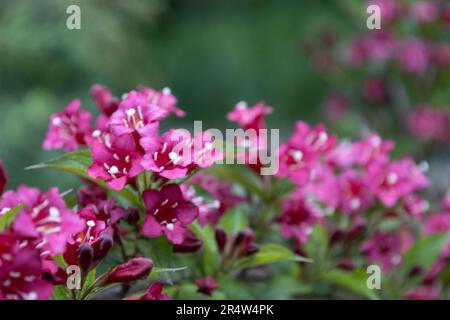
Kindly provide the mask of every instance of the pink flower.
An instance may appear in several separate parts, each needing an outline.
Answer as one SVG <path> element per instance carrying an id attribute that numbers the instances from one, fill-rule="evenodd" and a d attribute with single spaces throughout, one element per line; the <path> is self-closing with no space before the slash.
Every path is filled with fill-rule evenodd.
<path id="1" fill-rule="evenodd" d="M 146 209 L 146 217 L 141 232 L 145 235 L 152 238 L 165 234 L 168 240 L 175 244 L 180 244 L 185 240 L 188 229 L 187 226 L 197 218 L 198 214 L 198 207 L 184 200 L 181 190 L 179 186 L 174 184 L 168 184 L 159 191 L 155 190 L 146 190 L 142 195 Z"/>
<path id="2" fill-rule="evenodd" d="M 185 112 L 176 106 L 177 104 L 177 100 L 175 96 L 171 92 L 170 88 L 163 88 L 161 92 L 159 92 L 151 88 L 143 86 L 139 86 L 139 92 L 147 98 L 150 103 L 158 106 L 169 113 L 174 113 L 176 116 L 181 117 L 185 116 Z"/>
<path id="3" fill-rule="evenodd" d="M 166 294 L 162 294 L 163 288 L 163 284 L 160 282 L 154 282 L 145 294 L 139 297 L 129 297 L 124 300 L 169 300 L 169 296 Z"/>
<path id="4" fill-rule="evenodd" d="M 422 140 L 429 141 L 433 141 L 448 142 L 450 139 L 450 114 L 444 109 L 441 110 L 425 106 L 423 106 L 414 109 L 408 116 L 408 126 L 411 133 Z"/>
<path id="5" fill-rule="evenodd" d="M 364 38 L 369 52 L 368 53 L 371 59 L 372 59 L 376 62 L 380 62 L 383 63 L 389 59 L 392 55 L 397 44 L 397 41 L 394 36 L 392 32 L 388 29 L 372 32 Z"/>
<path id="6" fill-rule="evenodd" d="M 190 201 L 198 207 L 199 211 L 198 221 L 202 226 L 208 224 L 216 224 L 225 212 L 239 204 L 241 204 L 245 199 L 234 194 L 230 184 L 211 175 L 210 174 L 198 173 L 189 180 L 190 185 L 183 185 L 181 186 L 185 199 Z M 197 185 L 206 190 L 215 200 L 209 201 L 200 195 L 197 195 L 193 185 Z"/>
<path id="7" fill-rule="evenodd" d="M 384 102 L 388 99 L 388 94 L 386 84 L 383 78 L 377 77 L 371 77 L 366 79 L 363 85 L 363 95 L 366 100 L 370 102 L 375 104 L 379 104 Z"/>
<path id="8" fill-rule="evenodd" d="M 49 299 L 53 291 L 53 285 L 48 281 L 43 279 L 43 269 L 39 250 L 35 249 L 31 243 L 15 234 L 11 233 L 0 233 L 0 300 L 42 300 Z"/>
<path id="9" fill-rule="evenodd" d="M 88 112 L 80 108 L 80 99 L 75 99 L 67 105 L 64 111 L 56 113 L 51 116 L 47 134 L 42 147 L 47 150 L 63 148 L 67 152 L 77 150 L 78 146 L 86 144 L 84 138 L 86 134 L 89 134 L 90 128 L 91 114 Z"/>
<path id="10" fill-rule="evenodd" d="M 426 72 L 429 66 L 430 61 L 429 52 L 427 45 L 421 40 L 412 38 L 405 40 L 399 44 L 396 53 L 397 60 L 400 66 L 405 72 L 413 74 L 422 75 Z"/>
<path id="11" fill-rule="evenodd" d="M 333 121 L 338 121 L 343 118 L 346 113 L 348 109 L 349 103 L 348 98 L 343 94 L 339 92 L 331 92 L 326 98 L 324 105 L 325 111 L 328 118 Z"/>
<path id="12" fill-rule="evenodd" d="M 407 292 L 405 298 L 409 300 L 435 300 L 439 299 L 441 290 L 440 290 L 434 286 L 425 284 Z"/>
<path id="13" fill-rule="evenodd" d="M 140 142 L 146 153 L 143 158 L 141 163 L 144 168 L 153 172 L 167 179 L 176 179 L 181 178 L 187 175 L 190 166 L 192 162 L 191 154 L 192 150 L 193 140 L 189 132 L 185 130 L 180 130 L 172 129 L 162 135 L 158 140 L 151 137 L 144 137 Z"/>
<path id="14" fill-rule="evenodd" d="M 285 238 L 294 238 L 300 245 L 307 242 L 312 231 L 313 226 L 317 223 L 321 215 L 313 205 L 309 203 L 301 191 L 297 191 L 282 203 L 282 212 L 277 221 L 281 224 L 281 235 Z"/>
<path id="15" fill-rule="evenodd" d="M 68 208 L 59 193 L 57 188 L 50 188 L 49 191 L 44 193 L 37 189 L 21 185 L 18 187 L 17 192 L 11 191 L 6 192 L 2 197 L 0 203 L 0 207 L 2 211 L 14 208 L 20 204 L 24 206 L 19 212 L 14 221 L 12 227 L 15 233 L 24 238 L 34 239 L 39 240 L 37 247 L 40 248 L 42 256 L 52 256 L 63 253 L 66 247 L 66 242 L 73 233 L 82 230 L 82 220 L 73 212 Z"/>
<path id="16" fill-rule="evenodd" d="M 196 236 L 192 231 L 188 230 L 185 236 L 185 237 L 184 241 L 180 244 L 175 244 L 172 251 L 175 253 L 191 253 L 196 252 L 202 247 L 203 243 L 203 241 Z"/>
<path id="17" fill-rule="evenodd" d="M 429 207 L 429 203 L 423 198 L 415 194 L 410 194 L 404 198 L 403 207 L 408 214 L 417 219 L 418 219 L 422 218 L 425 214 Z"/>
<path id="18" fill-rule="evenodd" d="M 207 277 L 200 278 L 195 280 L 195 284 L 197 285 L 198 291 L 199 292 L 209 296 L 211 296 L 213 292 L 214 291 L 219 287 L 218 283 L 211 277 L 209 276 L 205 276 Z"/>
<path id="19" fill-rule="evenodd" d="M 90 145 L 93 161 L 91 165 L 88 169 L 88 173 L 92 178 L 105 180 L 112 189 L 119 190 L 123 188 L 129 179 L 134 178 L 145 170 L 141 165 L 142 154 L 137 151 L 137 146 L 132 135 L 124 134 L 118 137 L 112 137 L 111 145 L 108 147 L 107 145 L 97 142 Z"/>
<path id="20" fill-rule="evenodd" d="M 380 163 L 384 163 L 388 161 L 390 156 L 389 155 L 390 151 L 394 148 L 394 143 L 389 140 L 384 140 L 376 133 L 370 133 L 365 136 L 362 140 L 354 143 L 353 146 L 353 154 L 357 163 L 363 166 L 366 166 L 374 162 Z"/>
<path id="21" fill-rule="evenodd" d="M 8 178 L 6 170 L 4 166 L 3 161 L 0 160 L 0 196 L 1 196 L 4 190 L 4 188 L 8 180 Z"/>
<path id="22" fill-rule="evenodd" d="M 376 5 L 380 7 L 381 11 L 381 17 L 382 21 L 391 22 L 398 17 L 401 13 L 402 9 L 401 4 L 397 1 L 399 0 L 369 0 L 368 3 L 370 5 Z"/>
<path id="23" fill-rule="evenodd" d="M 281 146 L 278 153 L 279 155 L 279 167 L 278 176 L 283 177 L 289 177 L 294 183 L 301 184 L 307 181 L 312 167 L 319 159 L 321 155 L 328 151 L 334 146 L 336 139 L 334 136 L 329 136 L 324 126 L 320 124 L 313 128 L 304 122 L 299 121 L 296 125 L 296 130 L 289 140 Z"/>
<path id="24" fill-rule="evenodd" d="M 424 23 L 429 23 L 433 22 L 438 19 L 439 12 L 439 8 L 438 4 L 434 1 L 428 0 L 424 0 L 416 3 L 412 4 L 411 9 L 411 13 L 414 18 L 419 22 Z"/>
<path id="25" fill-rule="evenodd" d="M 66 262 L 70 265 L 78 265 L 81 267 L 82 271 L 86 273 L 93 268 L 106 256 L 113 244 L 113 229 L 109 227 L 105 221 L 98 219 L 94 209 L 89 207 L 83 209 L 79 212 L 79 216 L 84 220 L 83 229 L 79 232 L 75 233 L 67 242 L 67 248 L 63 255 Z"/>
<path id="26" fill-rule="evenodd" d="M 90 93 L 92 98 L 102 113 L 109 117 L 118 109 L 120 103 L 120 99 L 112 95 L 108 88 L 102 85 L 98 84 L 91 85 Z"/>
<path id="27" fill-rule="evenodd" d="M 406 251 L 410 244 L 409 240 L 396 233 L 388 233 L 377 231 L 371 238 L 364 241 L 361 246 L 361 250 L 368 260 L 373 263 L 380 263 L 383 271 L 388 271 L 391 269 L 400 265 L 402 261 L 402 254 Z"/>
<path id="28" fill-rule="evenodd" d="M 134 133 L 137 133 L 141 136 L 145 136 L 148 125 L 156 126 L 158 122 L 167 116 L 168 112 L 157 105 L 153 104 L 148 101 L 147 97 L 140 93 L 135 91 L 130 91 L 120 104 L 118 110 L 111 115 L 109 125 L 113 134 L 118 135 Z"/>
<path id="29" fill-rule="evenodd" d="M 311 170 L 310 178 L 308 182 L 304 187 L 305 194 L 317 200 L 326 205 L 326 209 L 334 211 L 338 207 L 340 198 L 339 189 L 339 182 L 331 167 L 321 163 L 317 163 Z"/>
<path id="30" fill-rule="evenodd" d="M 266 105 L 264 101 L 261 101 L 249 108 L 246 102 L 239 102 L 235 107 L 233 111 L 227 115 L 227 120 L 235 122 L 244 129 L 253 129 L 257 130 L 266 128 L 264 117 L 267 115 L 272 113 L 272 108 Z"/>
<path id="31" fill-rule="evenodd" d="M 369 166 L 367 179 L 371 190 L 375 195 L 385 206 L 390 207 L 396 204 L 398 200 L 418 190 L 426 187 L 429 185 L 429 181 L 423 173 L 421 168 L 417 167 L 413 161 L 409 157 L 384 164 L 374 163 Z"/>
<path id="32" fill-rule="evenodd" d="M 365 181 L 364 177 L 360 175 L 356 170 L 348 169 L 343 172 L 339 178 L 340 209 L 345 213 L 350 214 L 357 212 L 360 212 L 370 207 L 373 203 L 373 198 L 368 188 L 367 182 Z"/>

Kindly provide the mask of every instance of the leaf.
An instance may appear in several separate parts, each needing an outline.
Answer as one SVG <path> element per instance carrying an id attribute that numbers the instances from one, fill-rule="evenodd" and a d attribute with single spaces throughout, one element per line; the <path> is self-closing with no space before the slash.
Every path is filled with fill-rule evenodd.
<path id="1" fill-rule="evenodd" d="M 303 247 L 305 251 L 307 256 L 312 258 L 315 262 L 315 267 L 319 268 L 325 264 L 327 258 L 328 250 L 328 237 L 327 233 L 323 227 L 318 223 L 313 229 L 309 239 L 307 243 Z"/>
<path id="2" fill-rule="evenodd" d="M 334 269 L 322 275 L 322 278 L 334 284 L 347 289 L 359 295 L 367 298 L 373 300 L 378 300 L 379 298 L 376 291 L 372 290 L 367 287 L 367 279 L 368 275 L 366 274 L 365 270 L 361 269 L 355 269 L 351 271 L 347 271 L 336 269 Z"/>
<path id="3" fill-rule="evenodd" d="M 204 271 L 206 275 L 212 275 L 217 269 L 219 262 L 219 254 L 217 245 L 215 237 L 215 232 L 213 228 L 208 225 L 202 228 L 196 221 L 190 225 L 191 229 L 203 242 L 203 263 Z"/>
<path id="4" fill-rule="evenodd" d="M 248 190 L 255 193 L 262 198 L 266 200 L 270 200 L 270 196 L 262 188 L 262 183 L 260 177 L 245 165 L 228 165 L 216 165 L 206 170 L 210 173 L 222 179 L 232 182 L 240 184 Z"/>
<path id="5" fill-rule="evenodd" d="M 238 269 L 255 267 L 259 266 L 273 263 L 278 262 L 288 261 L 299 262 L 312 262 L 312 260 L 303 257 L 296 254 L 289 249 L 281 245 L 277 244 L 267 244 L 261 246 L 259 251 L 252 255 L 237 261 L 234 267 Z"/>
<path id="6" fill-rule="evenodd" d="M 81 149 L 70 153 L 65 153 L 54 159 L 25 168 L 25 170 L 32 170 L 45 168 L 67 172 L 78 175 L 95 183 L 114 194 L 125 199 L 135 206 L 142 209 L 142 204 L 139 195 L 133 190 L 127 187 L 121 190 L 111 190 L 103 180 L 93 179 L 88 175 L 87 170 L 92 162 L 90 151 L 86 149 Z"/>
<path id="7" fill-rule="evenodd" d="M 87 275 L 83 284 L 83 286 L 80 292 L 78 297 L 83 299 L 86 300 L 95 293 L 92 289 L 92 285 L 93 286 L 96 279 L 96 270 L 94 267 Z"/>
<path id="8" fill-rule="evenodd" d="M 19 205 L 14 208 L 8 211 L 2 215 L 0 217 L 0 231 L 3 231 L 7 229 L 13 222 L 17 215 L 24 206 L 23 205 Z"/>
<path id="9" fill-rule="evenodd" d="M 220 222 L 220 226 L 224 229 L 226 233 L 230 234 L 234 234 L 248 227 L 249 222 L 248 221 L 249 209 L 249 205 L 239 205 L 225 212 Z"/>
<path id="10" fill-rule="evenodd" d="M 70 294 L 69 291 L 66 286 L 62 285 L 57 285 L 54 290 L 51 300 L 71 300 Z"/>
<path id="11" fill-rule="evenodd" d="M 435 234 L 426 236 L 418 240 L 405 254 L 404 258 L 404 262 L 401 269 L 401 275 L 406 278 L 411 270 L 416 267 L 418 267 L 425 272 L 429 270 L 432 266 L 438 259 L 445 245 L 449 242 L 450 238 L 450 234 Z M 424 274 L 416 276 L 415 279 L 408 279 L 409 281 L 416 283 L 420 281 L 420 278 L 425 275 Z"/>

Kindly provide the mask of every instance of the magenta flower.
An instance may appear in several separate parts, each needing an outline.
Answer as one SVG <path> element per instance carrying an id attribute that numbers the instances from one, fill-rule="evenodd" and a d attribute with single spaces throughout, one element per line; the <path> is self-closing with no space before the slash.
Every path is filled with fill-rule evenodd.
<path id="1" fill-rule="evenodd" d="M 281 224 L 281 235 L 285 238 L 293 238 L 300 244 L 306 243 L 308 240 L 314 226 L 318 221 L 321 215 L 315 207 L 311 204 L 310 204 L 301 191 L 297 191 L 282 203 L 282 212 L 277 221 Z"/>
<path id="2" fill-rule="evenodd" d="M 109 125 L 113 134 L 117 135 L 128 134 L 136 132 L 141 136 L 145 136 L 148 125 L 156 126 L 158 122 L 167 116 L 167 111 L 156 105 L 149 102 L 147 98 L 139 92 L 132 91 L 127 94 L 125 98 L 120 104 L 118 110 L 111 115 Z"/>
<path id="3" fill-rule="evenodd" d="M 384 79 L 379 77 L 371 77 L 366 79 L 363 85 L 363 95 L 366 100 L 370 102 L 375 104 L 379 104 L 385 102 L 388 97 L 388 93 L 386 83 Z"/>
<path id="4" fill-rule="evenodd" d="M 146 217 L 141 232 L 145 235 L 152 238 L 160 236 L 164 234 L 168 240 L 175 244 L 180 244 L 185 240 L 188 229 L 187 226 L 197 218 L 198 214 L 198 208 L 191 203 L 185 201 L 179 186 L 174 184 L 168 184 L 159 191 L 155 190 L 146 190 L 142 195 L 146 209 Z"/>
<path id="5" fill-rule="evenodd" d="M 168 114 L 173 113 L 177 116 L 181 117 L 185 116 L 185 112 L 177 107 L 177 100 L 175 96 L 174 96 L 169 88 L 164 88 L 159 92 L 151 88 L 143 86 L 139 86 L 139 92 L 146 97 L 148 101 L 152 104 L 157 106 L 168 112 Z"/>
<path id="6" fill-rule="evenodd" d="M 202 247 L 203 243 L 203 241 L 196 236 L 192 231 L 188 230 L 185 236 L 185 237 L 184 241 L 180 244 L 175 244 L 172 251 L 175 253 L 191 253 L 196 252 Z"/>
<path id="7" fill-rule="evenodd" d="M 66 242 L 73 233 L 82 230 L 82 220 L 71 210 L 66 205 L 59 193 L 57 188 L 50 188 L 49 191 L 44 193 L 37 189 L 21 185 L 18 187 L 17 192 L 11 191 L 6 192 L 2 197 L 0 202 L 0 206 L 2 213 L 19 205 L 25 206 L 19 212 L 14 221 L 12 227 L 15 233 L 25 238 L 34 239 L 39 240 L 37 246 L 41 251 L 41 256 L 52 256 L 63 253 L 66 247 Z"/>
<path id="8" fill-rule="evenodd" d="M 374 162 L 380 163 L 384 163 L 389 161 L 390 156 L 390 152 L 394 147 L 394 143 L 389 140 L 384 140 L 376 133 L 370 133 L 364 137 L 361 141 L 358 141 L 353 144 L 353 155 L 357 163 L 363 166 L 366 166 Z"/>
<path id="9" fill-rule="evenodd" d="M 415 194 L 410 194 L 405 197 L 403 203 L 403 207 L 406 212 L 414 218 L 419 219 L 423 217 L 429 208 L 430 206 L 428 202 L 422 197 Z"/>
<path id="10" fill-rule="evenodd" d="M 395 205 L 397 201 L 406 196 L 429 185 L 429 181 L 423 173 L 421 168 L 417 167 L 413 161 L 409 157 L 384 164 L 374 163 L 369 166 L 367 179 L 371 190 L 376 197 L 387 207 L 391 207 Z"/>
<path id="11" fill-rule="evenodd" d="M 396 0 L 369 0 L 368 3 L 370 5 L 378 5 L 380 8 L 382 21 L 385 22 L 389 23 L 396 19 L 402 12 L 402 8 L 400 3 Z"/>
<path id="12" fill-rule="evenodd" d="M 8 180 L 8 178 L 6 170 L 4 166 L 3 161 L 0 160 L 0 196 L 1 196 L 4 190 L 4 188 Z"/>
<path id="13" fill-rule="evenodd" d="M 137 146 L 132 135 L 124 134 L 118 137 L 113 137 L 110 147 L 104 144 L 96 142 L 90 145 L 93 161 L 91 165 L 88 169 L 88 173 L 92 178 L 105 180 L 112 189 L 119 190 L 123 188 L 129 179 L 134 178 L 145 170 L 140 163 L 142 157 L 141 153 L 137 150 Z"/>
<path id="14" fill-rule="evenodd" d="M 120 99 L 112 95 L 108 88 L 102 85 L 98 84 L 91 85 L 90 93 L 92 98 L 102 113 L 109 117 L 118 109 L 120 103 Z"/>
<path id="15" fill-rule="evenodd" d="M 402 261 L 402 255 L 408 248 L 411 244 L 411 240 L 407 236 L 403 236 L 397 233 L 386 233 L 377 231 L 371 238 L 364 241 L 361 246 L 361 250 L 369 261 L 375 263 L 380 264 L 383 271 L 388 271 L 391 269 L 400 265 Z"/>
<path id="16" fill-rule="evenodd" d="M 128 297 L 124 300 L 169 300 L 169 298 L 168 294 L 164 294 L 162 293 L 163 289 L 163 284 L 160 282 L 154 282 L 145 294 L 139 297 Z"/>
<path id="17" fill-rule="evenodd" d="M 264 117 L 267 115 L 272 113 L 272 108 L 266 105 L 265 101 L 261 101 L 249 108 L 246 102 L 239 102 L 235 107 L 233 111 L 227 115 L 227 120 L 235 122 L 244 129 L 253 129 L 257 130 L 266 128 Z"/>
<path id="18" fill-rule="evenodd" d="M 337 137 L 329 136 L 324 126 L 320 124 L 313 128 L 311 128 L 307 123 L 299 121 L 296 125 L 296 131 L 286 143 L 281 146 L 278 152 L 279 156 L 279 167 L 278 176 L 283 177 L 289 177 L 294 183 L 301 184 L 305 183 L 309 177 L 311 169 L 320 158 L 320 156 L 329 151 L 334 145 Z"/>
<path id="19" fill-rule="evenodd" d="M 411 8 L 411 12 L 412 16 L 419 22 L 422 23 L 430 23 L 436 21 L 439 15 L 439 8 L 438 4 L 434 1 L 430 0 L 423 0 L 416 3 L 412 4 Z"/>
<path id="20" fill-rule="evenodd" d="M 180 130 L 172 129 L 164 133 L 160 138 L 156 140 L 152 137 L 146 137 L 141 139 L 140 142 L 146 153 L 143 158 L 141 163 L 144 168 L 153 172 L 167 179 L 177 179 L 186 176 L 192 163 L 192 146 L 194 142 L 189 132 L 185 130 Z"/>
<path id="21" fill-rule="evenodd" d="M 405 72 L 413 74 L 422 75 L 426 72 L 428 68 L 430 63 L 430 59 L 428 47 L 424 42 L 418 39 L 408 39 L 401 42 L 398 47 L 396 53 L 397 60 L 400 66 Z"/>
<path id="22" fill-rule="evenodd" d="M 84 229 L 79 232 L 74 234 L 67 242 L 67 248 L 63 256 L 65 261 L 70 265 L 79 265 L 82 271 L 86 273 L 93 268 L 106 256 L 113 244 L 113 229 L 109 227 L 105 221 L 97 219 L 97 215 L 93 209 L 88 207 L 83 209 L 79 212 L 79 216 L 84 220 Z"/>
<path id="23" fill-rule="evenodd" d="M 373 197 L 368 188 L 367 182 L 356 170 L 348 169 L 343 172 L 339 178 L 340 209 L 345 213 L 350 214 L 357 212 L 360 212 L 370 207 L 373 203 Z"/>
<path id="24" fill-rule="evenodd" d="M 46 137 L 43 143 L 43 148 L 47 150 L 63 148 L 67 152 L 77 150 L 78 146 L 86 144 L 84 137 L 91 132 L 90 125 L 91 117 L 90 113 L 80 108 L 80 99 L 75 99 L 67 105 L 64 111 L 56 113 L 51 116 Z"/>
<path id="25" fill-rule="evenodd" d="M 15 234 L 11 233 L 0 233 L 0 300 L 44 300 L 49 299 L 53 291 L 53 285 L 48 281 L 43 279 L 43 270 L 41 261 L 40 252 L 31 243 Z"/>
<path id="26" fill-rule="evenodd" d="M 212 277 L 208 276 L 201 278 L 195 280 L 195 284 L 197 285 L 198 291 L 200 293 L 202 293 L 206 295 L 211 296 L 214 290 L 215 291 L 218 287 L 219 289 L 219 284 Z"/>
<path id="27" fill-rule="evenodd" d="M 426 106 L 422 106 L 414 109 L 408 116 L 408 126 L 411 133 L 422 140 L 427 141 L 438 141 L 446 143 L 450 141 L 450 114 L 447 110 L 428 107 Z"/>

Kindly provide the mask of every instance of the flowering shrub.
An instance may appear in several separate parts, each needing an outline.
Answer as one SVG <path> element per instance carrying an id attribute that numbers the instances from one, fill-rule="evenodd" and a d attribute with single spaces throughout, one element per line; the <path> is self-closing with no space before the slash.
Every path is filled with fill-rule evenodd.
<path id="1" fill-rule="evenodd" d="M 159 91 L 141 86 L 117 99 L 105 86 L 93 85 L 91 94 L 101 113 L 92 127 L 90 113 L 82 109 L 79 99 L 70 102 L 64 110 L 51 116 L 48 131 L 43 144 L 44 149 L 64 149 L 65 153 L 55 159 L 27 168 L 36 169 L 45 168 L 73 173 L 81 178 L 82 184 L 75 193 L 61 192 L 55 187 L 45 192 L 25 185 L 3 193 L 7 177 L 4 166 L 0 169 L 0 299 L 74 299 L 105 298 L 151 300 L 185 298 L 300 298 L 304 297 L 365 298 L 428 298 L 449 297 L 445 277 L 450 250 L 450 196 L 445 197 L 441 209 L 430 215 L 423 191 L 431 185 L 426 173 L 426 163 L 417 164 L 409 157 L 392 157 L 395 142 L 382 138 L 377 132 L 370 132 L 353 141 L 332 135 L 323 124 L 312 126 L 299 120 L 291 137 L 274 151 L 279 161 L 279 170 L 273 176 L 259 175 L 260 162 L 244 157 L 243 165 L 217 164 L 225 155 L 208 132 L 192 136 L 188 131 L 172 129 L 160 134 L 159 123 L 170 115 L 184 116 L 169 88 Z M 273 110 L 262 102 L 250 107 L 241 101 L 227 117 L 246 129 L 266 129 L 265 118 Z M 383 290 L 372 290 L 367 284 L 366 268 L 370 265 L 380 266 Z M 247 141 L 247 147 L 261 147 L 258 139 Z M 112 286 L 121 286 L 121 291 L 113 290 Z"/>

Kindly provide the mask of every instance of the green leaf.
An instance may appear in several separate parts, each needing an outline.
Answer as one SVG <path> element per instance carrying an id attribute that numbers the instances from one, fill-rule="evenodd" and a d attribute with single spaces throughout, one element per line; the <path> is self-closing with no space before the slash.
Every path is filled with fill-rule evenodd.
<path id="1" fill-rule="evenodd" d="M 249 222 L 248 219 L 250 209 L 248 205 L 239 205 L 227 211 L 223 216 L 220 222 L 220 226 L 224 229 L 226 233 L 230 234 L 234 234 L 248 227 Z"/>
<path id="2" fill-rule="evenodd" d="M 318 223 L 313 229 L 309 239 L 307 243 L 303 247 L 307 256 L 312 258 L 315 262 L 315 267 L 318 268 L 324 266 L 327 258 L 328 250 L 328 237 L 327 233 L 323 227 Z"/>
<path id="3" fill-rule="evenodd" d="M 219 254 L 217 245 L 215 237 L 215 230 L 209 225 L 202 227 L 196 222 L 195 222 L 190 225 L 191 229 L 203 242 L 203 263 L 204 271 L 206 275 L 212 275 L 217 269 L 219 262 Z"/>
<path id="4" fill-rule="evenodd" d="M 351 271 L 346 271 L 338 269 L 334 269 L 329 271 L 322 275 L 322 278 L 336 285 L 349 290 L 363 297 L 373 300 L 377 300 L 379 299 L 378 295 L 375 290 L 372 290 L 367 287 L 367 281 L 368 275 L 364 269 L 355 269 Z"/>
<path id="5" fill-rule="evenodd" d="M 81 149 L 70 153 L 65 153 L 54 159 L 25 168 L 25 170 L 32 170 L 45 168 L 72 173 L 94 182 L 105 189 L 118 196 L 125 199 L 130 203 L 139 208 L 143 209 L 139 194 L 130 188 L 128 186 L 121 190 L 111 190 L 106 183 L 102 180 L 93 179 L 88 175 L 87 170 L 92 162 L 90 151 L 86 149 Z"/>
<path id="6" fill-rule="evenodd" d="M 23 205 L 19 205 L 14 208 L 8 211 L 2 215 L 0 217 L 0 231 L 3 231 L 7 229 L 13 222 L 19 212 L 24 206 Z"/>
<path id="7" fill-rule="evenodd" d="M 255 193 L 262 198 L 266 200 L 270 200 L 270 196 L 262 188 L 262 183 L 260 177 L 248 167 L 243 165 L 216 165 L 206 170 L 210 173 L 220 178 L 231 182 L 240 184 L 248 190 Z"/>
<path id="8" fill-rule="evenodd" d="M 71 300 L 70 294 L 69 291 L 66 286 L 62 285 L 57 285 L 54 290 L 51 300 Z"/>
<path id="9" fill-rule="evenodd" d="M 408 277 L 410 282 L 410 286 L 414 286 L 413 282 L 417 284 L 424 275 L 424 274 L 415 276 L 414 279 L 407 276 L 414 267 L 418 267 L 425 272 L 431 268 L 433 264 L 437 261 L 444 247 L 450 241 L 450 234 L 435 234 L 426 236 L 418 240 L 406 253 L 404 257 L 404 262 L 401 269 L 401 274 L 404 278 Z"/>
<path id="10" fill-rule="evenodd" d="M 85 300 L 90 299 L 88 298 L 94 294 L 94 292 L 92 286 L 93 286 L 96 279 L 96 269 L 94 268 L 88 273 L 83 284 L 83 286 L 80 292 L 79 297 Z"/>
<path id="11" fill-rule="evenodd" d="M 273 263 L 278 262 L 288 261 L 299 262 L 312 262 L 312 260 L 298 255 L 293 252 L 289 249 L 281 245 L 277 244 L 267 244 L 261 246 L 258 252 L 250 256 L 244 258 L 237 261 L 234 267 L 238 269 L 255 267 L 259 266 Z"/>

